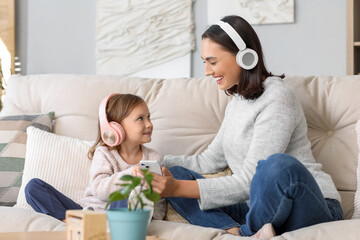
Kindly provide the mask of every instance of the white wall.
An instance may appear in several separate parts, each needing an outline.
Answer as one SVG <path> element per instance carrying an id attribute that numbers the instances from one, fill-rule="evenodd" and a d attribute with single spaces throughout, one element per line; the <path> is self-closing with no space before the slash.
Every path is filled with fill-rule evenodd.
<path id="1" fill-rule="evenodd" d="M 259 37 L 262 44 L 266 65 L 269 71 L 275 74 L 296 75 L 346 75 L 346 1 L 332 0 L 295 0 L 295 23 L 287 24 L 259 25 L 253 26 Z M 197 49 L 193 55 L 193 76 L 202 76 L 204 71 L 204 65 L 201 59 L 200 46 L 201 42 L 200 37 L 202 32 L 206 30 L 207 26 L 206 0 L 197 0 L 195 4 L 198 9 L 203 9 L 195 12 L 195 18 L 200 24 L 197 25 Z"/>
<path id="2" fill-rule="evenodd" d="M 18 14 L 17 19 L 17 53 L 23 65 L 22 74 L 55 73 L 74 73 L 95 74 L 95 0 L 16 0 Z M 298 75 L 346 75 L 346 1 L 332 0 L 295 0 L 295 23 L 291 24 L 261 25 L 253 26 L 258 34 L 262 43 L 268 70 L 275 74 Z M 207 27 L 207 0 L 196 0 L 194 4 L 194 16 L 196 23 L 196 41 L 197 48 L 192 57 L 192 76 L 198 77 L 203 75 L 204 66 L 200 57 L 201 34 Z"/>
<path id="3" fill-rule="evenodd" d="M 18 36 L 24 40 L 21 43 L 26 45 L 25 60 L 20 53 L 21 62 L 26 62 L 22 70 L 22 74 L 55 73 L 77 73 L 90 74 L 95 73 L 95 0 L 32 0 L 27 2 L 27 19 L 22 19 L 27 26 L 27 34 Z"/>
<path id="4" fill-rule="evenodd" d="M 346 1 L 332 0 L 296 0 L 296 7 L 295 24 L 290 24 L 266 26 L 256 26 L 255 28 L 262 42 L 268 68 L 275 73 L 284 73 L 287 75 L 346 75 Z"/>

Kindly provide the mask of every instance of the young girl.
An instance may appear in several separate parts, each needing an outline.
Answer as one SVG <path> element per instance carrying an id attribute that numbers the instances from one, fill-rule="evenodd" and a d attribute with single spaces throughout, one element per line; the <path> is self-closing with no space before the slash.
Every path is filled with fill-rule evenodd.
<path id="1" fill-rule="evenodd" d="M 58 191 L 54 187 L 39 179 L 34 179 L 30 180 L 25 189 L 25 194 L 27 202 L 34 210 L 54 217 L 61 220 L 65 219 L 65 211 L 71 209 L 92 209 L 96 211 L 103 211 L 107 203 L 110 193 L 120 188 L 116 184 L 123 175 L 131 175 L 131 171 L 133 167 L 138 165 L 141 160 L 155 160 L 160 161 L 160 157 L 157 152 L 145 146 L 142 144 L 150 142 L 153 128 L 148 107 L 144 100 L 136 95 L 128 94 L 111 94 L 101 102 L 99 110 L 99 127 L 97 140 L 90 149 L 88 155 L 92 162 L 90 169 L 90 184 L 85 192 L 85 197 L 79 201 L 75 202 Z M 126 202 L 120 201 L 111 204 L 110 208 L 121 206 L 126 207 Z M 159 212 L 157 218 L 162 218 L 165 213 Z"/>
<path id="2" fill-rule="evenodd" d="M 340 203 L 340 196 L 330 176 L 322 170 L 321 164 L 316 163 L 312 155 L 310 142 L 307 137 L 307 126 L 302 108 L 291 88 L 284 83 L 281 77 L 274 76 L 265 69 L 261 44 L 253 28 L 240 16 L 227 16 L 220 22 L 209 27 L 202 36 L 201 54 L 205 64 L 205 72 L 207 76 L 212 76 L 218 87 L 233 97 L 226 109 L 224 119 L 217 135 L 205 151 L 198 155 L 190 156 L 164 156 L 164 164 L 170 171 L 163 167 L 164 176 L 155 175 L 152 185 L 154 190 L 167 199 L 174 208 L 178 212 L 192 224 L 223 229 L 234 235 L 253 236 L 263 239 L 269 239 L 275 235 L 320 223 L 342 219 L 343 215 Z M 201 174 L 218 172 L 227 167 L 231 169 L 233 175 L 205 180 Z"/>

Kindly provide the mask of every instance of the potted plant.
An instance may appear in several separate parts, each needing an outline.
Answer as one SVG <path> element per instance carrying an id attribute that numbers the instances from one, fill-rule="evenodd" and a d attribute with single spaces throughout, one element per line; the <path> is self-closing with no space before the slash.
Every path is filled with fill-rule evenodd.
<path id="1" fill-rule="evenodd" d="M 143 177 L 135 177 L 127 174 L 119 179 L 124 183 L 116 184 L 123 187 L 122 188 L 111 193 L 109 197 L 109 200 L 105 208 L 110 228 L 111 238 L 115 240 L 125 239 L 128 240 L 145 240 L 146 236 L 148 223 L 150 220 L 150 210 L 143 208 L 150 203 L 156 203 L 160 198 L 159 194 L 153 191 L 151 184 L 154 176 L 147 170 L 141 170 L 143 174 Z M 125 199 L 128 200 L 128 208 L 115 208 L 108 209 L 111 203 L 117 201 Z M 150 200 L 147 204 L 145 199 Z"/>

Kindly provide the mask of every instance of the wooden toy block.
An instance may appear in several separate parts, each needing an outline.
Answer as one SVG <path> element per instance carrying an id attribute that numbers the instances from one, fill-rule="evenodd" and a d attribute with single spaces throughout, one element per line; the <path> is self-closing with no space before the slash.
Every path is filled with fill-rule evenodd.
<path id="1" fill-rule="evenodd" d="M 106 240 L 107 234 L 107 222 L 105 213 L 97 213 L 93 211 L 75 210 L 67 210 L 66 213 L 66 240 Z"/>

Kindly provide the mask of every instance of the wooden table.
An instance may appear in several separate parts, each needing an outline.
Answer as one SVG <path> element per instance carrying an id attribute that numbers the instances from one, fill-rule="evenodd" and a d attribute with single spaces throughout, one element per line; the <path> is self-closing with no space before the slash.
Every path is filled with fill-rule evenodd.
<path id="1" fill-rule="evenodd" d="M 66 232 L 64 231 L 46 231 L 42 232 L 14 232 L 0 233 L 0 240 L 65 240 L 66 238 Z M 154 236 L 148 236 L 147 235 L 146 240 L 163 240 Z M 111 240 L 111 237 L 109 232 L 106 239 Z"/>

